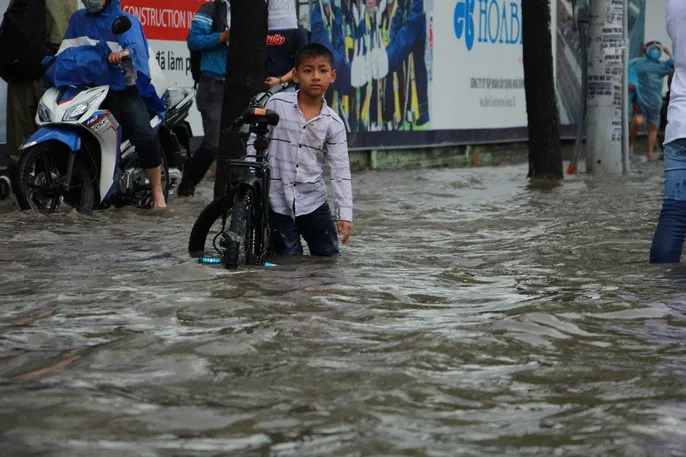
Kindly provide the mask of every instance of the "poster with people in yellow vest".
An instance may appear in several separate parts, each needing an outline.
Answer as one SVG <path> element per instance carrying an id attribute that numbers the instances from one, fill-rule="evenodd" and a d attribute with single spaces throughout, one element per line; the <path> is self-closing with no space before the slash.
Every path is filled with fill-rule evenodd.
<path id="1" fill-rule="evenodd" d="M 327 101 L 348 125 L 349 132 L 407 131 L 427 130 L 431 128 L 429 97 L 431 78 L 430 64 L 432 44 L 431 23 L 426 14 L 424 0 L 314 0 L 310 11 L 311 41 L 326 45 L 334 52 L 337 77 L 334 90 L 329 93 Z"/>

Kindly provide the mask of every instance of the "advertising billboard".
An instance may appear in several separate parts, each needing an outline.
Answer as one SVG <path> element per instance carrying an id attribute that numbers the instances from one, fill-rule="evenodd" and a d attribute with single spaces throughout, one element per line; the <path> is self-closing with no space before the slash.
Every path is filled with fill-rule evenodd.
<path id="1" fill-rule="evenodd" d="M 526 140 L 526 110 L 522 58 L 522 21 L 521 0 L 299 0 L 299 16 L 311 32 L 311 40 L 327 45 L 334 53 L 338 79 L 326 99 L 347 124 L 351 149 L 396 148 L 517 141 Z M 186 38 L 195 13 L 206 0 L 122 0 L 123 9 L 139 18 L 170 86 L 193 87 Z M 574 2 L 570 0 L 552 0 L 552 30 L 555 47 L 555 75 L 561 125 L 570 127 L 578 122 L 581 91 L 578 33 L 574 21 Z M 664 11 L 668 0 L 656 0 L 646 12 L 646 0 L 630 0 L 629 16 L 631 57 L 639 56 L 644 38 L 664 37 Z M 0 143 L 5 141 L 6 84 L 0 80 Z M 200 114 L 194 108 L 189 118 L 195 135 L 203 135 Z M 7 8 L 8 0 L 0 0 L 0 12 Z"/>
<path id="2" fill-rule="evenodd" d="M 446 1 L 418 0 L 373 0 L 332 2 L 328 0 L 313 0 L 309 14 L 312 40 L 326 45 L 334 51 L 338 77 L 329 101 L 348 125 L 352 148 L 408 147 L 517 140 L 525 138 L 526 112 L 523 82 L 521 12 L 520 0 L 468 0 Z"/>

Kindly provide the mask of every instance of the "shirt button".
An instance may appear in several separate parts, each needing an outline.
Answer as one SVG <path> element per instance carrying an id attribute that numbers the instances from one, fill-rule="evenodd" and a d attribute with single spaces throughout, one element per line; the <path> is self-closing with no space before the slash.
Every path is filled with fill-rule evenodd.
<path id="1" fill-rule="evenodd" d="M 301 144 L 300 143 L 299 148 L 302 148 L 303 145 Z"/>
<path id="2" fill-rule="evenodd" d="M 296 164 L 296 168 L 299 168 L 299 164 Z"/>

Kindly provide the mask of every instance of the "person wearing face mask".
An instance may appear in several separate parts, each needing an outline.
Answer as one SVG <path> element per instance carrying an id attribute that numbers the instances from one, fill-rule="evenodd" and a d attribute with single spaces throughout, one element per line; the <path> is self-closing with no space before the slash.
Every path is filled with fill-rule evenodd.
<path id="1" fill-rule="evenodd" d="M 216 158 L 219 143 L 224 84 L 227 71 L 227 51 L 230 35 L 230 5 L 228 0 L 217 0 L 203 4 L 194 17 L 187 41 L 190 52 L 200 52 L 200 75 L 197 82 L 196 103 L 202 117 L 204 135 L 202 143 L 185 166 L 182 180 L 179 186 L 178 193 L 179 199 L 186 200 L 194 194 L 196 186 L 200 183 Z"/>
<path id="2" fill-rule="evenodd" d="M 9 81 L 7 89 L 7 139 L 9 155 L 9 170 L 13 173 L 20 156 L 19 146 L 36 130 L 35 117 L 39 103 L 44 91 L 43 77 L 34 80 L 22 81 Z M 45 34 L 46 38 L 45 49 L 47 55 L 54 55 L 60 47 L 71 17 L 78 8 L 78 0 L 45 0 Z M 14 0 L 9 3 L 8 11 L 13 7 Z"/>
<path id="3" fill-rule="evenodd" d="M 668 49 L 663 47 L 659 41 L 647 42 L 644 48 L 644 56 L 633 60 L 629 62 L 629 90 L 630 98 L 633 102 L 634 111 L 630 135 L 630 148 L 633 152 L 637 132 L 646 122 L 648 131 L 646 155 L 648 161 L 653 160 L 653 152 L 656 144 L 658 128 L 660 124 L 660 115 L 663 101 L 662 96 L 663 78 L 674 71 L 674 62 Z M 663 52 L 670 58 L 661 62 Z"/>
<path id="4" fill-rule="evenodd" d="M 122 128 L 124 137 L 130 140 L 136 149 L 140 164 L 151 184 L 154 208 L 165 208 L 166 204 L 161 179 L 162 156 L 158 138 L 149 123 L 149 113 L 154 113 L 164 119 L 166 112 L 164 97 L 166 90 L 166 82 L 149 46 L 140 21 L 132 15 L 122 11 L 119 0 L 81 0 L 85 8 L 73 14 L 52 70 L 48 67 L 48 72 L 54 80 L 64 84 L 102 84 L 103 79 L 109 79 L 110 91 L 105 103 Z M 82 52 L 101 39 L 106 39 L 111 52 L 107 58 L 111 65 L 120 65 L 124 72 L 124 83 L 121 82 L 121 72 L 111 75 L 91 74 L 91 68 L 99 68 L 99 64 L 89 66 L 84 56 L 94 54 Z M 124 15 L 131 21 L 132 27 L 123 34 L 113 36 L 111 29 L 114 19 Z M 70 69 L 71 62 L 76 62 L 78 66 Z"/>

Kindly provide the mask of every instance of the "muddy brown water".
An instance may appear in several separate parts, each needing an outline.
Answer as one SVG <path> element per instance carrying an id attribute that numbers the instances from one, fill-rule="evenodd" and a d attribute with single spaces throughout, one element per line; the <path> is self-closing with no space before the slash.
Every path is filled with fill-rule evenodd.
<path id="1" fill-rule="evenodd" d="M 0 456 L 204 456 L 686 456 L 686 269 L 676 266 L 650 266 L 647 261 L 651 235 L 659 213 L 662 190 L 662 163 L 643 164 L 629 177 L 600 180 L 582 176 L 566 179 L 560 187 L 529 187 L 525 166 L 359 173 L 354 175 L 356 209 L 352 241 L 339 260 L 277 259 L 278 268 L 243 268 L 234 273 L 196 264 L 185 253 L 192 220 L 209 200 L 209 183 L 190 204 L 172 200 L 170 214 L 153 216 L 131 209 L 102 211 L 90 217 L 71 213 L 47 217 L 0 209 Z"/>

